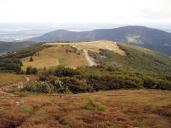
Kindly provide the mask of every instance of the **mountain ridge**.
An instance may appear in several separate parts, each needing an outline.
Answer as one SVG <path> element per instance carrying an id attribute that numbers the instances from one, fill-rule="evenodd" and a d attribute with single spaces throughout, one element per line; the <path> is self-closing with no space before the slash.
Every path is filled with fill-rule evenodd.
<path id="1" fill-rule="evenodd" d="M 39 37 L 37 37 L 29 39 L 29 40 L 33 41 L 42 42 L 64 41 L 87 41 L 106 40 L 114 41 L 125 42 L 137 45 L 143 47 L 151 49 L 169 55 L 171 55 L 171 33 L 156 29 L 142 26 L 122 26 L 124 27 L 120 27 L 112 29 L 98 29 L 90 31 L 70 31 L 62 29 L 53 31 L 45 34 Z"/>
<path id="2" fill-rule="evenodd" d="M 51 43 L 41 44 L 44 48 L 30 56 L 27 56 L 21 59 L 23 64 L 23 69 L 25 69 L 29 66 L 35 67 L 39 69 L 43 69 L 44 67 L 48 68 L 49 67 L 53 67 L 58 65 L 62 65 L 68 67 L 76 68 L 78 67 L 91 65 L 87 62 L 86 56 L 84 51 L 86 50 L 88 55 L 89 56 L 90 56 L 97 65 L 107 65 L 110 67 L 117 67 L 126 70 L 130 69 L 139 72 L 143 71 L 142 72 L 146 73 L 155 72 L 156 74 L 165 72 L 165 75 L 171 73 L 171 69 L 169 65 L 171 64 L 171 60 L 170 58 L 152 50 L 151 50 L 137 46 L 132 45 L 123 43 L 115 43 L 110 41 L 106 41 L 102 40 L 102 41 L 83 42 L 69 43 L 68 42 L 62 43 L 57 42 L 55 43 Z M 34 61 L 30 61 L 30 57 L 32 57 Z M 76 60 L 74 61 L 71 60 Z"/>

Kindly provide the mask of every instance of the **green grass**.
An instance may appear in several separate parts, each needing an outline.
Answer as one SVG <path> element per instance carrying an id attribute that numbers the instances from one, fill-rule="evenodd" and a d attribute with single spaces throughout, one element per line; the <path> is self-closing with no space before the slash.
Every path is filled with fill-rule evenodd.
<path id="1" fill-rule="evenodd" d="M 88 99 L 87 103 L 81 106 L 81 108 L 94 111 L 102 111 L 106 110 L 107 107 L 101 103 L 100 102 L 96 102 L 89 98 Z"/>
<path id="2" fill-rule="evenodd" d="M 144 74 L 154 74 L 158 75 L 158 74 L 162 75 L 166 75 L 171 76 L 171 59 L 167 56 L 162 55 L 158 53 L 148 49 L 126 44 L 119 44 L 119 47 L 125 51 L 126 55 L 127 56 L 122 56 L 111 51 L 107 50 L 101 50 L 100 55 L 96 53 L 91 51 L 89 54 L 98 62 L 102 63 L 101 64 L 115 67 L 119 68 L 123 70 L 129 71 L 133 71 Z M 101 56 L 106 56 L 103 58 L 99 57 Z"/>
<path id="3" fill-rule="evenodd" d="M 22 106 L 20 109 L 21 112 L 27 115 L 29 115 L 33 112 L 33 108 L 29 106 Z"/>

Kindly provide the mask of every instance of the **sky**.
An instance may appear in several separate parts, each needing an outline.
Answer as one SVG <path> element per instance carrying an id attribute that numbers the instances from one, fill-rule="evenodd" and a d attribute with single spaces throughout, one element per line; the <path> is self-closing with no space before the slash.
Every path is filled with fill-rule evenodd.
<path id="1" fill-rule="evenodd" d="M 171 0 L 0 0 L 0 22 L 9 22 L 7 23 L 16 22 L 38 22 L 45 23 L 49 22 L 56 23 L 105 23 L 128 24 L 171 24 Z"/>

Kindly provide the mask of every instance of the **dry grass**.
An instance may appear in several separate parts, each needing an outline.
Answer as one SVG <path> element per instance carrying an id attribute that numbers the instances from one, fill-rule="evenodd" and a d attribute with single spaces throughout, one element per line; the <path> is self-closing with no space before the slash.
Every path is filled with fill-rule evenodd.
<path id="1" fill-rule="evenodd" d="M 25 79 L 23 75 L 19 75 L 12 73 L 0 73 L 0 86 L 7 85 L 14 83 L 21 82 L 19 81 L 24 81 Z"/>
<path id="2" fill-rule="evenodd" d="M 57 96 L 35 95 L 36 96 L 31 95 L 27 97 L 16 97 L 8 99 L 1 99 L 0 106 L 0 128 L 6 127 L 33 128 L 74 128 L 97 128 L 101 127 L 106 128 L 127 128 L 136 127 L 145 128 L 149 127 L 154 128 L 171 128 L 171 95 L 170 91 L 152 90 L 141 90 L 121 90 L 100 92 L 92 93 L 88 93 L 72 95 L 72 94 Z M 93 102 L 100 103 L 107 107 L 105 111 L 98 111 L 88 110 L 81 107 L 83 105 L 88 102 L 86 101 L 89 96 Z M 16 106 L 16 102 L 20 102 L 20 104 Z"/>
<path id="3" fill-rule="evenodd" d="M 121 55 L 126 55 L 124 51 L 118 47 L 117 43 L 115 42 L 103 40 L 99 40 L 101 41 L 84 42 L 70 43 L 47 43 L 46 45 L 54 46 L 63 45 L 69 45 L 74 46 L 79 49 L 84 49 L 96 52 L 99 52 L 99 49 L 105 49 L 110 50 Z"/>
<path id="4" fill-rule="evenodd" d="M 31 62 L 29 61 L 29 57 L 22 59 L 23 67 L 23 69 L 27 69 L 25 68 L 29 66 L 35 67 L 39 69 L 41 69 L 45 67 L 51 67 L 59 65 L 63 65 L 69 67 L 75 68 L 76 67 L 83 66 L 87 65 L 87 62 L 84 57 L 83 53 L 81 53 L 67 52 L 67 50 L 71 49 L 71 47 L 66 45 L 67 46 L 60 45 L 59 46 L 55 46 L 46 48 L 39 52 L 39 55 L 35 56 L 33 56 L 33 61 Z"/>
<path id="5" fill-rule="evenodd" d="M 115 52 L 121 55 L 125 55 L 125 52 L 119 48 L 117 44 L 113 42 L 109 41 L 94 41 L 92 42 L 88 42 L 70 43 L 48 43 L 44 45 L 49 46 L 51 47 L 49 47 L 44 49 L 35 55 L 33 57 L 33 61 L 31 62 L 29 61 L 30 57 L 24 58 L 22 59 L 23 67 L 22 67 L 24 70 L 29 66 L 35 67 L 39 69 L 42 69 L 46 67 L 53 67 L 58 65 L 62 65 L 68 67 L 74 68 L 82 66 L 88 66 L 89 64 L 86 59 L 85 55 L 83 51 L 84 49 L 96 52 L 99 52 L 99 49 L 107 49 Z M 72 51 L 71 49 L 75 49 L 78 51 L 76 52 L 67 52 L 67 50 L 71 50 Z"/>

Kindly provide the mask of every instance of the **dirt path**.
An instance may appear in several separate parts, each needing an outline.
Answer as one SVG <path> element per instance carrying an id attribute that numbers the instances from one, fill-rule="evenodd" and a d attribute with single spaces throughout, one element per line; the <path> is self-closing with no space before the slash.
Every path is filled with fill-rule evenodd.
<path id="1" fill-rule="evenodd" d="M 26 81 L 24 82 L 28 83 L 30 81 L 30 77 L 26 76 L 24 76 Z"/>
<path id="2" fill-rule="evenodd" d="M 17 83 L 11 84 L 7 86 L 0 87 L 0 95 L 1 93 L 0 98 L 13 97 L 17 95 L 10 93 L 9 93 L 5 91 L 11 87 L 20 87 L 18 86 L 22 87 L 20 86 L 24 87 L 22 86 L 30 81 L 30 80 L 29 76 L 24 76 L 25 80 L 24 82 L 22 81 L 21 81 Z"/>
<path id="3" fill-rule="evenodd" d="M 97 65 L 88 54 L 88 52 L 85 48 L 83 51 L 84 51 L 85 57 L 87 61 L 89 64 L 89 66 L 92 66 Z"/>

